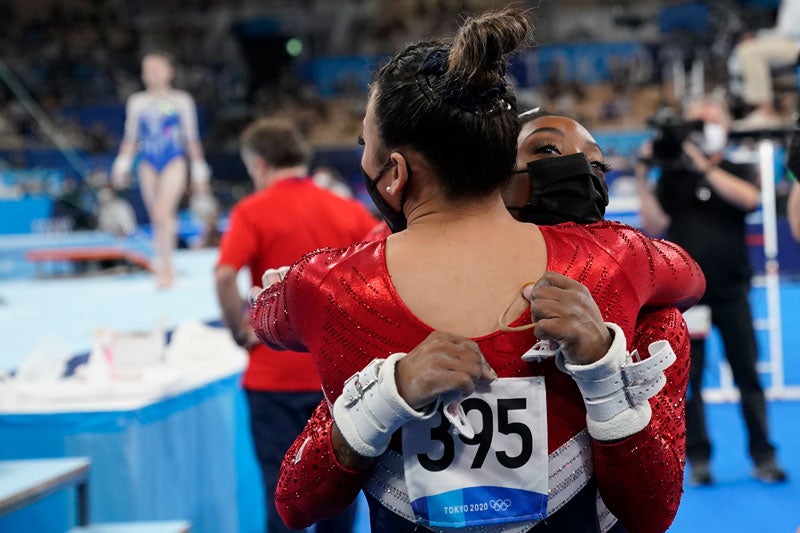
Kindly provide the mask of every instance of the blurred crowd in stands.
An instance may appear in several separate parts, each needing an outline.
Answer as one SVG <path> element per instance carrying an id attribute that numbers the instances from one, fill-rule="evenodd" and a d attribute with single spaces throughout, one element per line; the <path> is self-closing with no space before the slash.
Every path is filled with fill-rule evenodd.
<path id="1" fill-rule="evenodd" d="M 491 0 L 189 0 L 178 2 L 151 0 L 34 0 L 0 3 L 0 158 L 2 167 L 27 168 L 22 149 L 53 148 L 58 144 L 47 125 L 35 119 L 30 106 L 40 108 L 69 146 L 89 155 L 113 153 L 119 145 L 126 97 L 141 88 L 139 61 L 144 52 L 162 49 L 174 55 L 178 69 L 174 85 L 193 94 L 199 109 L 203 144 L 214 163 L 214 154 L 236 154 L 238 133 L 256 115 L 291 117 L 316 146 L 352 146 L 360 128 L 365 96 L 365 81 L 341 82 L 333 95 L 323 95 L 308 74 L 310 61 L 322 57 L 380 57 L 410 40 L 452 33 L 465 13 L 480 12 L 497 4 Z M 518 89 L 520 108 L 539 105 L 572 117 L 593 128 L 645 129 L 645 120 L 661 106 L 675 104 L 674 69 L 682 69 L 689 81 L 693 60 L 704 61 L 705 88 L 728 89 L 727 59 L 747 21 L 747 29 L 773 24 L 777 2 L 649 0 L 643 1 L 538 0 L 529 2 L 534 9 L 536 47 L 555 43 L 642 42 L 642 54 L 608 59 L 608 78 L 601 83 L 586 83 L 576 79 L 558 59 L 552 61 L 546 76 Z M 87 121 L 79 112 L 88 108 L 100 109 L 110 120 Z M 683 17 L 670 20 L 663 15 L 673 8 L 682 8 Z M 288 54 L 288 38 L 295 38 L 300 46 Z"/>
<path id="2" fill-rule="evenodd" d="M 25 16 L 19 3 L 4 3 L 0 9 L 0 25 L 2 57 L 12 76 L 18 79 L 37 104 L 53 119 L 66 137 L 76 145 L 101 151 L 108 148 L 107 133 L 98 129 L 84 131 L 78 124 L 58 119 L 61 109 L 69 106 L 119 103 L 125 92 L 134 90 L 137 86 L 136 70 L 138 41 L 136 32 L 124 15 L 105 2 L 93 2 L 84 9 L 67 3 L 54 3 L 37 15 Z M 4 83 L 0 92 L 0 145 L 9 148 L 19 148 L 29 144 L 49 143 L 38 125 L 18 96 Z"/>

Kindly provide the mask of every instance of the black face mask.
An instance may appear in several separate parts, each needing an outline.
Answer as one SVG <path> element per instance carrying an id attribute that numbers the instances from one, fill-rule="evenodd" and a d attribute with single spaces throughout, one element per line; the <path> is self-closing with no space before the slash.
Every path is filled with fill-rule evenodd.
<path id="1" fill-rule="evenodd" d="M 509 207 L 508 210 L 518 210 L 520 220 L 541 225 L 552 225 L 565 222 L 574 222 L 582 224 L 602 221 L 608 204 L 608 190 L 604 179 L 581 152 L 571 155 L 545 159 L 529 162 L 525 171 L 516 171 L 516 173 L 527 172 L 532 186 L 530 202 L 521 207 Z"/>
<path id="2" fill-rule="evenodd" d="M 388 167 L 388 162 L 378 173 L 374 179 L 370 177 L 362 166 L 361 169 L 367 191 L 376 207 L 386 222 L 390 230 L 394 233 L 405 230 L 407 226 L 407 220 L 402 208 L 405 197 L 405 191 L 403 191 L 400 204 L 400 210 L 396 211 L 386 202 L 379 192 L 377 182 Z"/>

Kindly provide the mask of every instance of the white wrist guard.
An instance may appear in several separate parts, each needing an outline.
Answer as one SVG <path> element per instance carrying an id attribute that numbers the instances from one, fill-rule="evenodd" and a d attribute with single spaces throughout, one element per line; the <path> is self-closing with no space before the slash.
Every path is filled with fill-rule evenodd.
<path id="1" fill-rule="evenodd" d="M 211 169 L 205 160 L 201 159 L 196 159 L 191 161 L 190 173 L 191 175 L 191 180 L 196 183 L 204 183 L 208 182 L 211 176 Z"/>
<path id="2" fill-rule="evenodd" d="M 408 421 L 426 419 L 436 413 L 436 401 L 425 413 L 413 410 L 398 393 L 395 380 L 395 366 L 398 360 L 405 356 L 405 352 L 390 355 L 387 359 L 375 359 L 345 382 L 342 393 L 334 403 L 333 418 L 347 443 L 359 454 L 366 457 L 379 457 L 387 448 L 393 433 Z"/>
<path id="3" fill-rule="evenodd" d="M 591 436 L 598 440 L 612 440 L 627 437 L 643 429 L 649 423 L 652 413 L 648 400 L 660 391 L 667 382 L 663 371 L 677 359 L 668 341 L 664 340 L 652 343 L 648 348 L 650 358 L 640 360 L 637 350 L 630 354 L 626 351 L 626 340 L 623 331 L 616 324 L 607 322 L 607 327 L 615 333 L 612 345 L 604 357 L 590 365 L 574 365 L 565 362 L 559 353 L 559 366 L 573 377 L 581 392 L 587 411 L 587 427 Z"/>
<path id="4" fill-rule="evenodd" d="M 270 287 L 274 284 L 279 282 L 283 280 L 288 272 L 290 268 L 289 266 L 283 266 L 276 269 L 270 268 L 265 271 L 262 276 L 262 288 L 265 290 Z"/>
<path id="5" fill-rule="evenodd" d="M 115 159 L 112 165 L 111 172 L 112 176 L 116 176 L 128 174 L 131 171 L 133 163 L 133 159 L 130 155 L 125 155 L 119 154 Z"/>

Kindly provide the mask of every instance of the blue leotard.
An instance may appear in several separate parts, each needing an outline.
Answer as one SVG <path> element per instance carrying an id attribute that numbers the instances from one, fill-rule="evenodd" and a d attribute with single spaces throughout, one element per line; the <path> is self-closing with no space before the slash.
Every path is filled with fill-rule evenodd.
<path id="1" fill-rule="evenodd" d="M 133 94 L 128 101 L 126 113 L 125 139 L 137 143 L 140 160 L 149 164 L 159 173 L 176 157 L 186 157 L 187 151 L 186 146 L 188 141 L 197 140 L 198 136 L 195 105 L 191 96 L 183 91 L 171 90 L 165 94 L 154 95 L 145 91 Z"/>

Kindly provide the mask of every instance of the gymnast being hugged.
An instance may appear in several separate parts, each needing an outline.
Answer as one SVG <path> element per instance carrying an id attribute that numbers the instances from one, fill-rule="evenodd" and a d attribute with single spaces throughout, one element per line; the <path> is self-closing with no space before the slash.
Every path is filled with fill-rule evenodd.
<path id="1" fill-rule="evenodd" d="M 504 80 L 506 57 L 527 38 L 529 25 L 525 12 L 511 8 L 466 20 L 454 40 L 418 43 L 407 47 L 376 73 L 364 117 L 362 166 L 369 193 L 394 233 L 387 238 L 338 250 L 323 250 L 307 255 L 285 272 L 267 274 L 266 289 L 256 296 L 250 319 L 259 338 L 273 347 L 312 353 L 327 398 L 286 455 L 276 496 L 277 505 L 288 526 L 298 528 L 340 511 L 364 488 L 369 503 L 372 531 L 602 531 L 663 531 L 670 525 L 680 500 L 683 464 L 681 415 L 688 365 L 685 349 L 677 360 L 671 345 L 685 346 L 685 339 L 662 339 L 640 354 L 632 353 L 635 324 L 643 306 L 675 305 L 686 309 L 701 296 L 705 283 L 698 266 L 677 246 L 651 240 L 629 227 L 609 222 L 539 226 L 513 219 L 500 196 L 514 171 L 519 125 L 513 93 Z M 681 329 L 666 323 L 663 332 Z"/>
<path id="2" fill-rule="evenodd" d="M 206 162 L 198 131 L 196 106 L 192 97 L 186 92 L 172 88 L 174 68 L 169 54 L 160 51 L 149 53 L 142 58 L 142 79 L 146 90 L 132 94 L 127 100 L 124 138 L 112 167 L 112 181 L 117 188 L 127 185 L 135 162 L 141 194 L 152 226 L 155 256 L 154 269 L 158 287 L 163 288 L 171 286 L 176 278 L 173 258 L 177 235 L 177 210 L 187 186 L 188 174 L 191 169 L 192 193 L 208 194 L 210 169 Z"/>

